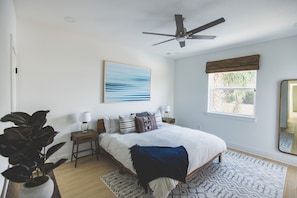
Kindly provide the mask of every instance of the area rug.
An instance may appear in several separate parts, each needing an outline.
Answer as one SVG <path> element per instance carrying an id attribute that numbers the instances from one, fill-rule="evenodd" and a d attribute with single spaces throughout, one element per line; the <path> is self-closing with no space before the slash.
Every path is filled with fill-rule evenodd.
<path id="1" fill-rule="evenodd" d="M 254 198 L 282 198 L 287 168 L 273 163 L 249 156 L 228 150 L 223 153 L 222 163 L 219 163 L 217 158 L 189 179 L 186 184 L 182 184 L 178 186 L 169 194 L 168 198 L 177 198 L 181 197 L 202 198 Z M 121 174 L 117 171 L 101 176 L 101 179 L 118 198 L 128 198 L 145 197 L 149 198 L 153 197 L 150 193 L 146 194 L 142 188 L 138 186 L 138 182 L 136 178 L 128 174 Z"/>
<path id="2" fill-rule="evenodd" d="M 280 140 L 279 149 L 282 151 L 287 152 L 291 152 L 294 136 L 294 134 L 292 133 L 284 132 L 280 132 Z"/>

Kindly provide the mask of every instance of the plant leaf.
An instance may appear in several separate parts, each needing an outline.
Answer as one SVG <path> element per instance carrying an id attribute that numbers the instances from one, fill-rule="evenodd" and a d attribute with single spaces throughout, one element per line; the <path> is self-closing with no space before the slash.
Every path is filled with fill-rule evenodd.
<path id="1" fill-rule="evenodd" d="M 23 165 L 27 167 L 29 167 L 33 169 L 39 164 L 41 164 L 45 161 L 40 157 L 42 156 L 39 151 L 33 148 L 30 148 L 26 146 L 23 146 L 22 149 L 18 149 L 16 152 L 9 156 L 9 163 L 13 165 L 17 165 L 18 164 Z"/>
<path id="2" fill-rule="evenodd" d="M 55 163 L 48 163 L 44 164 L 43 168 L 42 166 L 42 172 L 43 170 L 44 174 L 47 174 L 57 167 L 66 162 L 67 160 L 68 159 L 64 158 L 59 160 Z"/>
<path id="3" fill-rule="evenodd" d="M 55 167 L 54 163 L 50 162 L 51 163 L 46 163 L 41 166 L 43 167 L 40 167 L 40 168 L 44 174 L 47 174 L 52 171 Z"/>
<path id="4" fill-rule="evenodd" d="M 66 142 L 61 142 L 63 143 L 59 143 L 55 145 L 48 149 L 48 151 L 47 151 L 45 159 L 47 159 L 54 153 L 62 147 Z"/>
<path id="5" fill-rule="evenodd" d="M 44 111 L 36 111 L 36 112 L 32 114 L 31 118 L 29 120 L 29 125 L 30 125 L 35 128 L 40 129 L 41 129 L 46 122 L 46 116 L 49 111 L 50 110 L 46 110 Z"/>
<path id="6" fill-rule="evenodd" d="M 24 155 L 25 154 L 18 152 L 17 152 L 13 153 L 13 154 L 9 156 L 9 163 L 12 165 L 16 165 L 22 163 L 20 164 L 24 164 L 24 162 L 28 161 L 28 157 Z"/>
<path id="7" fill-rule="evenodd" d="M 21 117 L 27 121 L 28 124 L 28 121 L 30 118 L 31 117 L 28 113 L 24 112 L 12 112 L 12 114 L 21 116 Z"/>
<path id="8" fill-rule="evenodd" d="M 8 142 L 6 135 L 5 134 L 1 134 L 3 135 L 0 135 L 0 154 L 5 157 L 8 157 L 13 154 L 16 150 L 16 146 L 12 143 L 11 144 L 9 140 Z"/>
<path id="9" fill-rule="evenodd" d="M 22 112 L 17 112 L 9 114 L 8 114 L 1 118 L 1 121 L 4 122 L 9 122 L 9 121 L 14 123 L 15 125 L 20 126 L 26 126 L 28 123 L 28 118 L 29 120 L 28 116 L 31 117 L 27 114 Z"/>
<path id="10" fill-rule="evenodd" d="M 27 141 L 27 137 L 32 133 L 32 128 L 30 127 L 9 127 L 11 128 L 6 128 L 4 131 L 4 133 L 9 141 Z"/>
<path id="11" fill-rule="evenodd" d="M 30 177 L 31 172 L 30 171 L 29 169 L 23 166 L 15 166 L 13 167 L 8 169 L 3 172 L 2 173 L 3 176 L 9 180 L 13 181 L 14 182 L 19 183 L 26 182 Z"/>
<path id="12" fill-rule="evenodd" d="M 50 144 L 54 141 L 54 138 L 57 132 L 54 131 L 53 127 L 49 126 L 47 126 L 43 128 L 41 129 L 43 130 L 39 130 L 37 137 L 35 141 L 38 141 L 40 145 L 43 145 L 41 146 L 45 147 Z"/>

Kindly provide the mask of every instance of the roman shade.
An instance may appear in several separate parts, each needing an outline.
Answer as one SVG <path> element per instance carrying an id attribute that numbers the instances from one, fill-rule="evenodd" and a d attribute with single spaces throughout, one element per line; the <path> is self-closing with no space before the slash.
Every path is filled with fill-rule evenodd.
<path id="1" fill-rule="evenodd" d="M 258 53 L 257 55 L 253 55 L 249 56 L 235 58 L 229 59 L 220 60 L 208 62 L 207 61 L 205 73 L 227 72 L 234 71 L 253 70 L 259 70 L 259 59 L 260 55 Z"/>

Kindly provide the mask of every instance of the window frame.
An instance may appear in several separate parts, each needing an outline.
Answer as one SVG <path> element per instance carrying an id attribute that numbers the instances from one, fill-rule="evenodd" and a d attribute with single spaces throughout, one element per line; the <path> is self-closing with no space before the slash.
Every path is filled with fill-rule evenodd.
<path id="1" fill-rule="evenodd" d="M 257 70 L 243 70 L 239 71 L 232 71 L 224 72 L 208 73 L 208 86 L 207 113 L 210 114 L 215 115 L 226 116 L 231 117 L 229 116 L 240 118 L 248 118 L 255 119 L 256 117 L 256 102 L 257 82 L 257 74 L 258 74 Z M 212 95 L 213 91 L 216 90 L 253 90 L 254 94 L 253 99 L 253 113 L 252 115 L 246 114 L 232 113 L 220 111 L 215 111 L 212 105 L 213 100 Z M 246 87 L 239 87 L 235 86 L 229 87 L 215 87 L 214 89 L 213 80 L 213 75 L 215 75 L 217 73 L 235 73 L 244 72 L 249 72 L 251 71 L 255 72 L 255 87 L 248 86 Z"/>

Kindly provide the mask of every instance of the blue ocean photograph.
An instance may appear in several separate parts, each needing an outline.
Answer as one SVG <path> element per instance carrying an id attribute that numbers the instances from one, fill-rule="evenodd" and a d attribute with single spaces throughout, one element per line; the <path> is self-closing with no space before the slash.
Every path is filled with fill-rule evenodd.
<path id="1" fill-rule="evenodd" d="M 150 68 L 143 67 L 137 66 L 133 66 L 114 62 L 104 61 L 105 78 L 104 87 L 104 102 L 113 102 L 136 101 L 150 101 L 151 72 Z"/>

